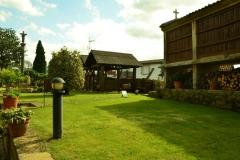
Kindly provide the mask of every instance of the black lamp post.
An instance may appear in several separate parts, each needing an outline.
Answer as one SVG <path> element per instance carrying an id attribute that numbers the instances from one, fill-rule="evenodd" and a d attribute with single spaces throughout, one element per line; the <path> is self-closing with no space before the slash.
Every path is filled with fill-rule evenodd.
<path id="1" fill-rule="evenodd" d="M 62 96 L 64 92 L 64 90 L 62 90 L 65 82 L 62 78 L 58 77 L 56 77 L 51 80 L 51 83 L 53 91 L 53 139 L 58 139 L 62 137 Z"/>

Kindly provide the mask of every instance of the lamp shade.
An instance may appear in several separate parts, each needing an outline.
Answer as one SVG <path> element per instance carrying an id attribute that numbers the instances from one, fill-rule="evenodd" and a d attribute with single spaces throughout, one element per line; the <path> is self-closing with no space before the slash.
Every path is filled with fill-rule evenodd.
<path id="1" fill-rule="evenodd" d="M 65 82 L 62 78 L 58 77 L 56 77 L 52 79 L 51 82 L 52 89 L 57 90 L 62 90 Z"/>

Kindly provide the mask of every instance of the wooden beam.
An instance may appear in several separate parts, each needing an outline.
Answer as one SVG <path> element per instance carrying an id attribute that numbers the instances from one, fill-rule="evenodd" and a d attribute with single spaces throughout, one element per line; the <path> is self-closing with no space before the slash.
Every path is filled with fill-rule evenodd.
<path id="1" fill-rule="evenodd" d="M 104 91 L 105 86 L 103 85 L 105 85 L 104 82 L 105 78 L 104 73 L 104 66 L 102 65 L 100 66 L 99 79 L 100 91 Z"/>
<path id="2" fill-rule="evenodd" d="M 165 84 L 164 82 L 164 88 L 166 88 L 167 77 L 167 73 L 165 68 L 166 64 L 166 60 L 167 48 L 167 39 L 166 34 L 167 34 L 165 30 L 164 35 L 164 58 L 163 62 L 164 72 L 164 80 Z"/>
<path id="3" fill-rule="evenodd" d="M 154 69 L 153 67 L 146 78 L 146 80 L 148 80 L 152 74 L 154 70 Z"/>
<path id="4" fill-rule="evenodd" d="M 197 89 L 197 85 L 198 73 L 197 65 L 193 65 L 192 68 L 192 73 L 193 85 L 192 83 L 193 87 L 192 85 L 193 89 Z"/>
<path id="5" fill-rule="evenodd" d="M 122 72 L 119 68 L 117 71 L 117 88 L 120 92 L 121 85 L 120 87 L 120 79 Z"/>
<path id="6" fill-rule="evenodd" d="M 94 89 L 95 77 L 96 79 L 95 74 L 95 70 L 90 71 L 92 72 L 91 77 L 91 89 L 93 92 Z"/>
<path id="7" fill-rule="evenodd" d="M 235 54 L 219 55 L 215 56 L 211 56 L 198 59 L 195 61 L 193 62 L 197 64 L 205 63 L 216 62 L 227 61 L 236 60 L 240 60 L 240 53 L 235 53 Z"/>
<path id="8" fill-rule="evenodd" d="M 236 53 L 234 54 L 220 55 L 214 56 L 210 56 L 202 58 L 195 60 L 191 60 L 178 62 L 165 64 L 164 67 L 168 68 L 187 65 L 199 64 L 206 63 L 216 62 L 233 61 L 240 61 L 240 53 Z"/>
<path id="9" fill-rule="evenodd" d="M 194 19 L 192 22 L 192 47 L 193 61 L 197 60 L 197 33 L 196 22 Z M 192 85 L 193 89 L 197 89 L 197 81 L 198 77 L 197 74 L 198 76 L 197 71 L 197 65 L 195 64 L 193 64 L 192 69 Z"/>
<path id="10" fill-rule="evenodd" d="M 165 64 L 164 68 L 165 67 L 167 68 L 180 66 L 187 65 L 192 65 L 192 63 L 193 65 L 192 60 L 187 60 L 189 61 L 183 61 L 172 63 Z"/>
<path id="11" fill-rule="evenodd" d="M 193 60 L 196 60 L 197 58 L 197 40 L 196 25 L 196 21 L 192 21 L 192 48 Z"/>
<path id="12" fill-rule="evenodd" d="M 132 86 L 133 84 L 132 88 L 134 92 L 136 89 L 136 84 L 137 86 L 136 81 L 136 68 L 133 68 L 133 82 Z"/>

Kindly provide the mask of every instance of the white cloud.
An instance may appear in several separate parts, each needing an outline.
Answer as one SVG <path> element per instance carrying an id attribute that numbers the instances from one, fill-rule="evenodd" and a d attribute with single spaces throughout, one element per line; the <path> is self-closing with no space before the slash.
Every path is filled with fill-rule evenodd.
<path id="1" fill-rule="evenodd" d="M 45 44 L 43 43 L 48 62 L 51 57 L 51 52 L 59 49 L 65 45 L 71 49 L 78 49 L 83 54 L 88 53 L 89 40 L 89 36 L 95 41 L 91 43 L 92 49 L 113 51 L 120 52 L 131 53 L 139 60 L 163 58 L 163 34 L 159 27 L 160 24 L 168 21 L 174 18 L 173 10 L 177 8 L 181 14 L 178 16 L 183 16 L 204 6 L 208 3 L 214 2 L 217 0 L 207 0 L 203 1 L 191 0 L 184 0 L 180 2 L 179 0 L 170 0 L 166 1 L 160 0 L 151 0 L 149 1 L 154 4 L 148 4 L 149 0 L 115 0 L 123 7 L 119 14 L 124 20 L 123 22 L 117 22 L 113 20 L 105 19 L 100 17 L 96 7 L 92 6 L 91 0 L 85 0 L 85 4 L 88 5 L 89 10 L 96 10 L 95 18 L 90 22 L 83 24 L 78 22 L 57 24 L 56 26 L 60 29 L 61 33 L 57 33 L 47 28 L 39 26 L 33 23 L 30 24 L 28 29 L 32 29 L 40 35 L 50 35 L 58 37 L 63 36 L 64 43 L 59 44 L 49 43 Z M 37 42 L 32 43 L 31 53 L 35 53 Z"/>
<path id="2" fill-rule="evenodd" d="M 57 7 L 57 5 L 53 3 L 49 3 L 44 1 L 45 0 L 37 0 L 38 4 L 38 8 L 33 5 L 31 1 L 32 0 L 0 0 L 0 6 L 8 8 L 12 8 L 24 13 L 31 16 L 42 16 L 45 14 L 42 12 L 46 12 L 48 9 L 52 9 Z"/>
<path id="3" fill-rule="evenodd" d="M 122 17 L 124 21 L 126 34 L 128 34 L 129 38 L 133 40 L 133 42 L 131 42 L 132 46 L 129 46 L 127 42 L 126 47 L 132 48 L 132 51 L 135 52 L 140 59 L 163 58 L 163 34 L 159 27 L 163 23 L 171 20 L 175 18 L 173 11 L 176 7 L 180 13 L 177 17 L 181 17 L 205 6 L 209 4 L 206 3 L 212 3 L 218 0 L 207 0 L 203 1 L 195 0 L 181 0 L 183 1 L 175 0 L 131 0 L 133 1 L 125 0 L 115 0 L 122 8 L 119 13 L 118 16 Z M 125 42 L 125 39 L 120 43 Z"/>
<path id="4" fill-rule="evenodd" d="M 100 14 L 96 6 L 93 5 L 91 0 L 85 0 L 85 5 L 88 10 L 96 17 L 94 18 L 99 18 L 100 16 Z"/>
<path id="5" fill-rule="evenodd" d="M 49 3 L 42 0 L 37 0 L 40 4 L 47 8 L 52 8 L 52 9 L 57 7 L 57 5 L 53 3 Z"/>
<path id="6" fill-rule="evenodd" d="M 121 6 L 122 6 L 122 10 L 120 11 L 119 16 L 123 17 L 126 20 L 130 20 L 137 21 L 135 20 L 147 21 L 151 20 L 151 17 L 158 15 L 158 23 L 166 20 L 170 20 L 174 18 L 173 10 L 176 8 L 180 11 L 180 16 L 183 16 L 207 5 L 217 1 L 218 0 L 206 0 L 202 1 L 196 0 L 180 0 L 182 1 L 176 0 L 135 0 L 131 1 L 127 0 L 116 0 L 117 3 Z"/>
<path id="7" fill-rule="evenodd" d="M 29 24 L 29 25 L 24 28 L 24 30 L 31 30 L 37 33 L 39 34 L 37 35 L 44 36 L 55 36 L 58 34 L 56 33 L 50 29 L 45 27 L 40 26 L 32 22 Z"/>
<path id="8" fill-rule="evenodd" d="M 38 41 L 33 41 L 28 35 L 26 38 L 26 55 L 25 59 L 30 61 L 33 62 L 35 58 L 36 54 L 36 48 Z M 50 43 L 46 43 L 43 41 L 42 40 L 42 44 L 44 48 L 46 61 L 49 62 L 52 57 L 52 52 L 60 49 L 63 46 L 60 44 Z"/>
<path id="9" fill-rule="evenodd" d="M 12 16 L 12 13 L 8 11 L 2 11 L 4 10 L 0 11 L 0 21 L 4 22 L 5 21 L 10 17 Z"/>
<path id="10" fill-rule="evenodd" d="M 113 51 L 117 52 L 132 53 L 136 58 L 140 60 L 152 58 L 162 58 L 160 53 L 162 49 L 161 40 L 161 36 L 157 34 L 158 38 L 146 37 L 135 37 L 128 33 L 128 26 L 124 23 L 119 23 L 112 20 L 106 19 L 96 19 L 86 24 L 81 24 L 76 22 L 71 24 L 72 25 L 65 30 L 65 38 L 67 42 L 64 43 L 64 45 L 73 49 L 78 49 L 83 54 L 87 54 L 89 45 L 88 41 L 90 36 L 95 42 L 91 43 L 92 49 L 103 50 Z M 160 34 L 160 29 L 159 32 Z"/>
<path id="11" fill-rule="evenodd" d="M 55 25 L 60 29 L 63 30 L 68 28 L 69 26 L 70 28 L 70 24 L 66 23 L 63 23 Z"/>
<path id="12" fill-rule="evenodd" d="M 43 14 L 42 12 L 37 9 L 37 8 L 33 6 L 32 2 L 29 0 L 0 0 L 0 6 L 8 8 L 13 8 L 18 10 L 26 14 L 33 16 L 42 16 Z"/>

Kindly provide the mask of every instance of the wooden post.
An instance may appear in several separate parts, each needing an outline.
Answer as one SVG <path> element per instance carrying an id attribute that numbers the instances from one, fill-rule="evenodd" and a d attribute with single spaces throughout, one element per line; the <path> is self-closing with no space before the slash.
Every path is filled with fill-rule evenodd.
<path id="1" fill-rule="evenodd" d="M 167 60 L 166 54 L 167 56 L 167 42 L 166 35 L 166 31 L 164 31 L 164 59 L 163 63 L 164 69 L 163 67 L 164 71 L 163 70 L 164 74 L 163 76 L 165 77 L 163 77 L 164 81 L 164 88 L 166 88 L 167 78 L 168 74 L 167 76 L 167 71 L 166 66 L 167 62 L 166 58 Z"/>
<path id="2" fill-rule="evenodd" d="M 196 22 L 194 19 L 192 22 L 192 49 L 193 59 L 192 57 L 193 62 L 196 62 L 197 58 L 197 39 L 196 26 Z M 197 89 L 197 66 L 198 65 L 194 64 L 192 66 L 192 72 L 193 76 L 192 74 L 193 83 L 192 85 L 193 89 Z"/>
<path id="3" fill-rule="evenodd" d="M 134 67 L 133 70 L 133 85 L 132 83 L 133 87 L 132 85 L 132 90 L 135 91 L 137 86 L 136 83 L 136 67 Z"/>
<path id="4" fill-rule="evenodd" d="M 102 65 L 100 66 L 99 79 L 100 91 L 104 91 L 104 87 L 105 89 L 104 84 L 104 78 L 105 80 L 104 71 L 104 66 Z"/>
<path id="5" fill-rule="evenodd" d="M 195 63 L 193 66 L 193 71 L 192 69 L 193 75 L 193 89 L 197 89 L 197 79 L 198 75 L 197 77 L 198 74 L 197 73 L 198 69 L 197 71 L 197 66 Z"/>
<path id="6" fill-rule="evenodd" d="M 120 79 L 121 73 L 120 69 L 117 69 L 117 90 L 121 91 L 119 90 L 121 90 L 120 87 L 121 89 L 120 83 Z"/>
<path id="7" fill-rule="evenodd" d="M 91 77 L 91 90 L 93 91 L 94 90 L 95 78 L 95 70 L 94 69 L 90 72 L 92 72 Z"/>

